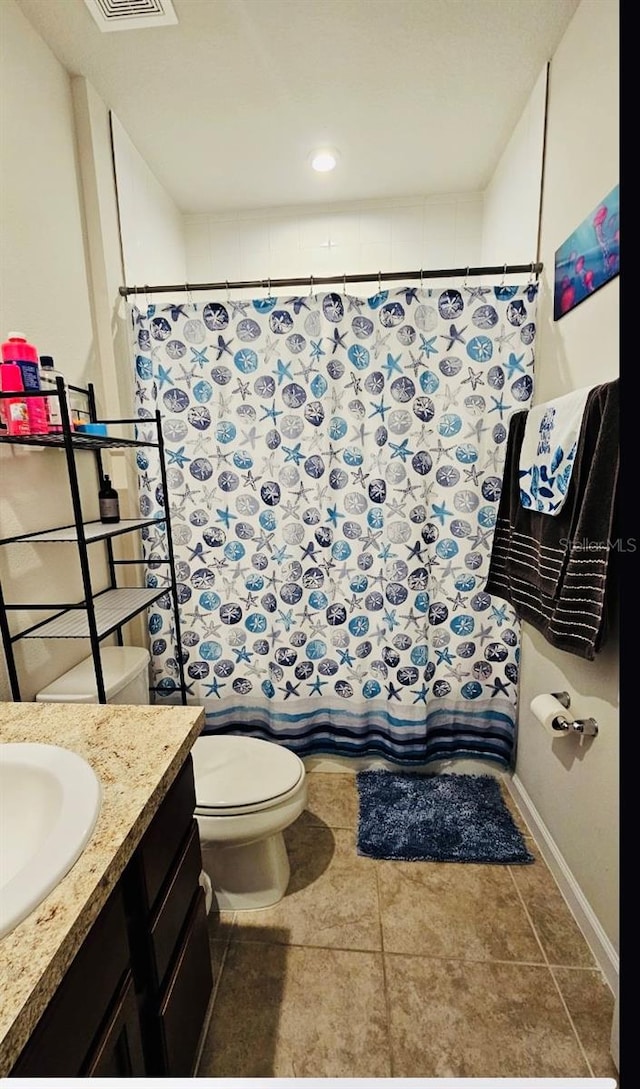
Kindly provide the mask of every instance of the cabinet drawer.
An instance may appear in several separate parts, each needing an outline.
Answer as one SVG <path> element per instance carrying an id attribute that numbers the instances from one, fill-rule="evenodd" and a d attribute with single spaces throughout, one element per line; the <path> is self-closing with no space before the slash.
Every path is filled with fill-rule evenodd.
<path id="1" fill-rule="evenodd" d="M 211 963 L 204 892 L 199 888 L 194 900 L 179 952 L 160 1007 L 160 1022 L 165 1064 L 165 1075 L 171 1077 L 192 1076 L 196 1057 L 196 1051 L 202 1030 L 213 986 Z"/>
<path id="2" fill-rule="evenodd" d="M 192 825 L 176 865 L 175 870 L 164 892 L 151 924 L 151 957 L 155 974 L 155 987 L 160 990 L 174 953 L 192 901 L 197 888 L 201 867 L 201 854 L 197 822 L 192 819 Z"/>
<path id="3" fill-rule="evenodd" d="M 112 1008 L 104 1029 L 94 1047 L 83 1072 L 82 1077 L 144 1077 L 146 1072 L 144 1063 L 138 1011 L 132 974 L 128 971 L 112 1004 Z"/>
<path id="4" fill-rule="evenodd" d="M 142 892 L 147 912 L 153 909 L 182 842 L 192 821 L 196 802 L 192 760 L 190 754 L 141 842 L 139 852 Z"/>
<path id="5" fill-rule="evenodd" d="M 33 1077 L 77 1077 L 109 1007 L 128 966 L 129 955 L 124 908 L 120 888 L 116 887 L 96 921 L 12 1071 L 10 1076 Z"/>

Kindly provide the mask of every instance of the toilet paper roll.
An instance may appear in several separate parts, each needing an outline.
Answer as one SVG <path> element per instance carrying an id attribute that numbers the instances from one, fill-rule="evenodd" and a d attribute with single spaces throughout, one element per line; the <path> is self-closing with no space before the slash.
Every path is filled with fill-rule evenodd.
<path id="1" fill-rule="evenodd" d="M 199 877 L 199 883 L 205 892 L 205 907 L 207 915 L 209 914 L 212 906 L 213 898 L 213 893 L 211 881 L 207 873 L 203 870 L 202 870 Z"/>
<path id="2" fill-rule="evenodd" d="M 531 701 L 530 708 L 533 714 L 549 734 L 556 738 L 566 736 L 570 731 L 554 728 L 554 720 L 560 718 L 568 722 L 574 721 L 569 713 L 561 703 L 551 694 L 542 694 L 537 696 Z"/>

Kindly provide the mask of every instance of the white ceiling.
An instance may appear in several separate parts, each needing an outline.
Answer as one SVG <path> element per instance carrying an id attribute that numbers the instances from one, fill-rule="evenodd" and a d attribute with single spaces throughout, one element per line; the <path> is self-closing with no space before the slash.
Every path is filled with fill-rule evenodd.
<path id="1" fill-rule="evenodd" d="M 17 0 L 18 6 L 71 74 L 85 76 L 118 118 L 159 181 L 185 213 L 447 193 L 479 192 L 486 186 L 541 71 L 552 56 L 580 0 L 173 0 L 178 25 L 101 34 L 83 0 Z M 316 175 L 307 164 L 311 149 L 327 143 L 340 149 L 339 167 L 330 175 Z"/>

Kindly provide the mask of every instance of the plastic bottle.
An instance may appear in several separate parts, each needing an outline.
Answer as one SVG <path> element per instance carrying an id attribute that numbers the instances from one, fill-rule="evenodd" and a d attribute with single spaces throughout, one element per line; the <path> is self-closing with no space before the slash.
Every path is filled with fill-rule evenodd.
<path id="1" fill-rule="evenodd" d="M 60 401 L 57 395 L 47 398 L 45 402 L 48 419 L 48 428 L 51 433 L 59 433 L 63 431 Z M 40 359 L 41 377 L 47 380 L 41 382 L 42 389 L 47 389 L 50 385 L 55 388 L 55 382 L 58 377 L 63 377 L 57 369 L 55 369 L 53 357 L 41 354 Z M 68 398 L 65 390 L 65 394 L 68 407 Z M 69 418 L 71 421 L 71 415 L 69 412 Z"/>
<path id="2" fill-rule="evenodd" d="M 101 522 L 106 523 L 116 523 L 120 520 L 118 492 L 113 488 L 109 475 L 105 475 L 103 482 L 98 494 L 100 518 Z"/>
<path id="3" fill-rule="evenodd" d="M 26 400 L 23 395 L 15 398 L 0 399 L 0 418 L 3 433 L 11 436 L 28 435 L 30 432 Z M 16 362 L 3 362 L 0 366 L 0 388 L 4 393 L 9 392 L 23 393 L 22 371 Z"/>
<path id="4" fill-rule="evenodd" d="M 19 366 L 22 376 L 23 389 L 25 393 L 36 392 L 40 391 L 39 363 L 37 350 L 33 345 L 28 343 L 22 333 L 10 332 L 7 341 L 1 345 L 3 363 L 15 363 Z M 46 434 L 48 430 L 47 423 L 47 413 L 44 398 L 26 398 L 30 434 Z"/>

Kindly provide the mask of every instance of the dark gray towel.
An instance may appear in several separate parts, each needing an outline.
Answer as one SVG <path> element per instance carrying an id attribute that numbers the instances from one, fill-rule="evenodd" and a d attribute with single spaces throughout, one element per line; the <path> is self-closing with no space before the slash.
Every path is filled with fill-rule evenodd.
<path id="1" fill-rule="evenodd" d="M 567 497 L 560 512 L 554 516 L 524 508 L 520 503 L 518 467 L 527 412 L 517 412 L 511 417 L 504 472 L 504 477 L 486 591 L 510 602 L 521 619 L 529 621 L 552 645 L 592 661 L 606 637 L 607 598 L 612 572 L 612 543 L 619 468 L 619 380 L 594 387 L 588 398 Z"/>

